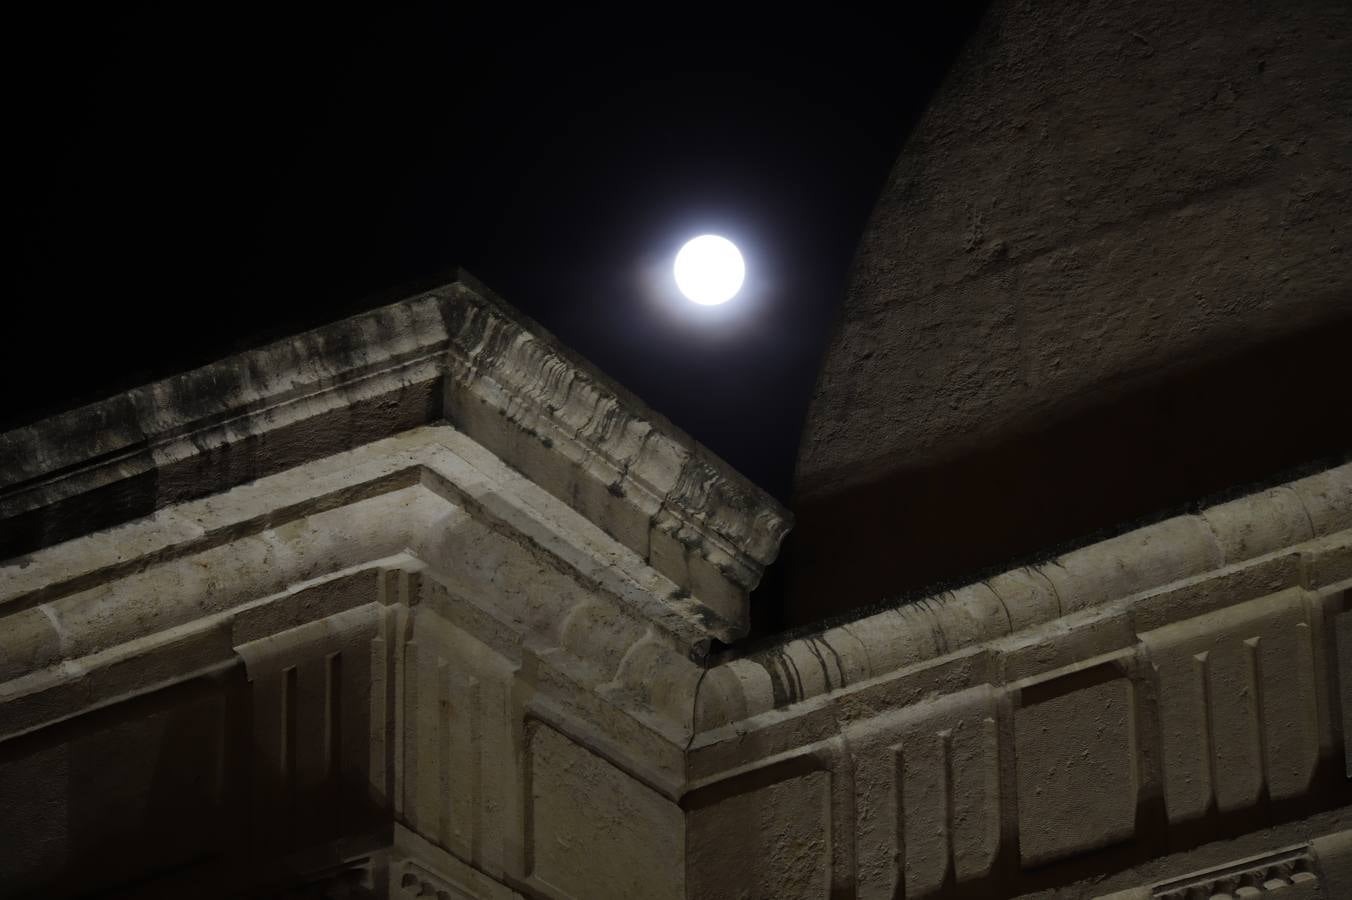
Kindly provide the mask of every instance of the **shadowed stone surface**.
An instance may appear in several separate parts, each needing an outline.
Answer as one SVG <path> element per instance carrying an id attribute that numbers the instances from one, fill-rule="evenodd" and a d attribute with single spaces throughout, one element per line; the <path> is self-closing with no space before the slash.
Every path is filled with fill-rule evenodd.
<path id="1" fill-rule="evenodd" d="M 996 0 L 907 143 L 879 199 L 857 252 L 845 303 L 811 403 L 796 474 L 793 603 L 779 624 L 800 623 L 1028 554 L 1352 447 L 1352 424 L 1339 412 L 1349 379 L 1344 356 L 1352 336 L 1352 7 L 1335 0 L 1241 6 L 1198 0 L 1175 4 L 1054 3 Z"/>

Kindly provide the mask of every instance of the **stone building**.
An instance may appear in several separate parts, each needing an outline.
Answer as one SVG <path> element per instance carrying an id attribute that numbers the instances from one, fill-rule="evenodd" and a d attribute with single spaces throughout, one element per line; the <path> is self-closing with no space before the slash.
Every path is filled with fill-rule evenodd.
<path id="1" fill-rule="evenodd" d="M 866 230 L 800 448 L 795 516 L 471 279 L 0 435 L 0 889 L 3 897 L 870 898 L 887 897 L 1352 898 L 1352 424 L 1347 347 L 1352 346 L 1352 10 L 1345 4 L 1040 4 L 996 1 L 903 151 Z"/>

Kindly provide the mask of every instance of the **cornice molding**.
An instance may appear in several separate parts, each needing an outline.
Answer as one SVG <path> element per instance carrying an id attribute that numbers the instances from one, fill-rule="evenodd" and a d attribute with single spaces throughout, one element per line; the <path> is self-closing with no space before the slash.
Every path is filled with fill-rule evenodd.
<path id="1" fill-rule="evenodd" d="M 672 601 L 675 585 L 609 536 L 449 426 L 431 426 L 375 443 L 102 532 L 37 552 L 25 565 L 0 568 L 0 701 L 9 716 L 0 736 L 38 725 L 50 711 L 49 698 L 70 684 L 81 705 L 97 701 L 104 670 L 130 672 L 164 648 L 215 665 L 232 659 L 240 645 L 270 641 L 271 635 L 344 614 L 353 598 L 369 603 L 376 588 L 349 589 L 349 585 L 379 582 L 379 573 L 394 570 L 412 572 L 419 598 L 386 598 L 381 604 L 423 604 L 454 620 L 470 616 L 475 631 L 501 635 L 499 651 L 518 658 L 528 649 L 674 747 L 688 740 L 693 693 L 708 642 L 705 612 L 693 597 Z M 496 567 L 534 573 L 532 584 L 549 594 L 548 606 L 535 606 Z M 465 566 L 476 555 L 496 562 Z M 106 687 L 112 697 L 122 682 L 113 679 Z"/>
<path id="2" fill-rule="evenodd" d="M 787 510 L 698 443 L 463 273 L 450 285 L 0 435 L 0 557 L 12 558 L 429 423 L 448 421 L 636 552 L 677 583 L 677 595 L 699 597 L 707 612 L 709 634 L 730 641 L 746 631 L 746 600 L 792 523 Z"/>
<path id="3" fill-rule="evenodd" d="M 998 642 L 1054 623 L 1067 633 L 1095 631 L 1108 616 L 1128 613 L 1143 630 L 1290 586 L 1315 589 L 1352 577 L 1352 464 L 1345 464 L 1274 488 L 1163 521 L 1076 550 L 1043 564 L 1015 569 L 966 586 L 855 619 L 811 635 L 727 649 L 701 690 L 696 717 L 697 731 L 717 730 L 773 710 L 808 708 L 817 698 L 983 648 L 998 647 Z"/>

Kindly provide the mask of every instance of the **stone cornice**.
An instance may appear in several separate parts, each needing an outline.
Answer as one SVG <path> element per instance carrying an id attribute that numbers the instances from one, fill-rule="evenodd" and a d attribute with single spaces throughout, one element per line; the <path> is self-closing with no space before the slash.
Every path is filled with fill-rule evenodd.
<path id="1" fill-rule="evenodd" d="M 697 596 L 708 610 L 710 633 L 727 640 L 746 630 L 745 594 L 755 586 L 792 522 L 786 510 L 707 450 L 474 281 L 463 275 L 457 283 L 0 435 L 0 558 L 20 555 L 427 423 L 449 421 L 672 577 L 679 594 Z"/>
<path id="2" fill-rule="evenodd" d="M 509 658 L 532 654 L 613 705 L 674 749 L 688 740 L 694 689 L 707 643 L 707 615 L 694 598 L 671 599 L 675 585 L 602 531 L 451 427 L 432 425 L 178 506 L 146 518 L 36 552 L 23 564 L 0 568 L 0 704 L 7 711 L 0 738 L 44 723 L 54 696 L 66 697 L 72 714 L 125 690 L 126 673 L 155 667 L 158 653 L 220 666 L 234 657 L 238 645 L 268 639 L 278 631 L 323 621 L 381 593 L 374 586 L 385 571 L 415 572 L 419 599 L 386 597 L 379 604 L 423 605 L 465 625 Z M 547 605 L 528 604 L 530 594 L 499 583 L 498 567 L 516 571 L 533 559 L 533 587 L 548 594 Z"/>
<path id="3" fill-rule="evenodd" d="M 717 730 L 769 711 L 808 707 L 818 698 L 982 648 L 1041 627 L 1060 626 L 1066 633 L 1091 632 L 1115 614 L 1128 614 L 1143 630 L 1293 585 L 1313 589 L 1352 577 L 1352 464 L 1347 464 L 1255 494 L 1159 522 L 1073 551 L 1044 564 L 1012 570 L 982 581 L 854 620 L 806 637 L 773 640 L 763 646 L 730 648 L 703 685 L 696 714 L 697 730 Z"/>

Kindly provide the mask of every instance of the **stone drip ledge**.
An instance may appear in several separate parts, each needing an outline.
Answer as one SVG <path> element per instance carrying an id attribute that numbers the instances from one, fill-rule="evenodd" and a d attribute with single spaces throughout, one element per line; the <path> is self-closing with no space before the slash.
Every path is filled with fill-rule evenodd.
<path id="1" fill-rule="evenodd" d="M 1312 589 L 1352 578 L 1352 463 L 1188 515 L 1175 517 L 1069 553 L 1046 564 L 1009 571 L 987 580 L 882 612 L 810 636 L 759 649 L 711 668 L 701 688 L 696 713 L 697 731 L 716 729 L 771 710 L 781 709 L 1048 623 L 1064 619 L 1067 629 L 1094 626 L 1078 621 L 1117 603 L 1130 601 L 1143 630 L 1196 613 L 1197 608 L 1222 606 L 1298 583 Z"/>
<path id="2" fill-rule="evenodd" d="M 787 510 L 677 428 L 464 273 L 453 284 L 0 435 L 0 558 L 16 557 L 429 423 L 448 420 L 556 497 L 566 502 L 672 579 L 683 594 L 703 597 L 715 618 L 734 623 L 731 637 L 746 630 L 746 593 L 755 587 L 792 523 Z"/>

